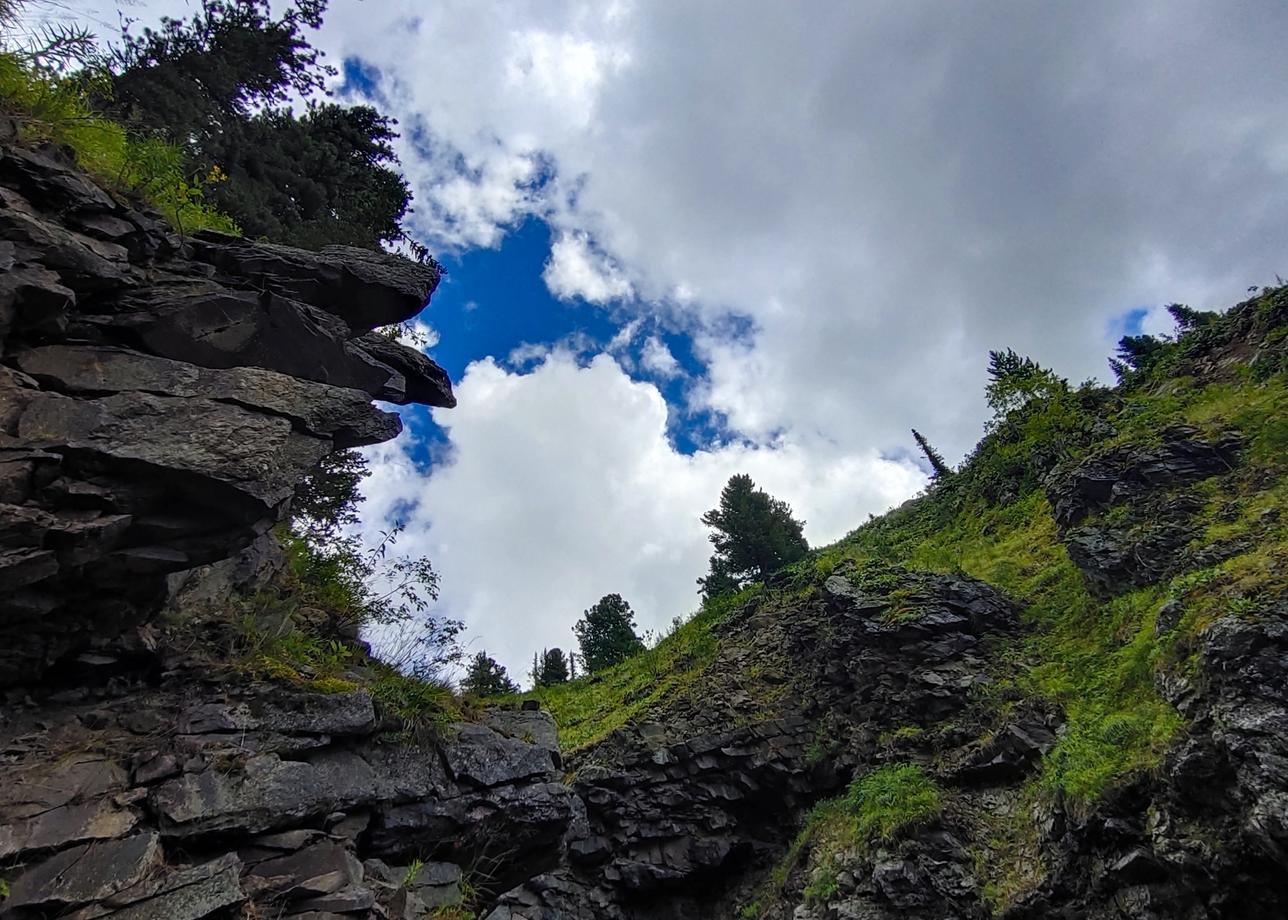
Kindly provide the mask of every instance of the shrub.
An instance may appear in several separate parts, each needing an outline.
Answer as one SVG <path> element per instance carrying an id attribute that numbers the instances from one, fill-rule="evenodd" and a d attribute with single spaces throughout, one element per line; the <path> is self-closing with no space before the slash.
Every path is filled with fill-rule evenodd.
<path id="1" fill-rule="evenodd" d="M 937 818 L 942 808 L 940 791 L 932 779 L 918 766 L 906 763 L 884 766 L 855 779 L 847 791 L 845 799 L 847 807 L 856 819 L 856 829 L 861 839 L 869 841 L 890 839 L 907 830 Z"/>

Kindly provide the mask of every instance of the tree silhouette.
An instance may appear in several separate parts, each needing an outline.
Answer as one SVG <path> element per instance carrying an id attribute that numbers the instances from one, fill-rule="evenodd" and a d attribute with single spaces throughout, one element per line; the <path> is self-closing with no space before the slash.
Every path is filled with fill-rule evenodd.
<path id="1" fill-rule="evenodd" d="M 505 667 L 497 662 L 484 651 L 480 651 L 470 661 L 466 676 L 461 682 L 461 691 L 482 697 L 518 692 L 519 688 L 508 676 Z"/>
<path id="2" fill-rule="evenodd" d="M 627 602 L 618 594 L 604 595 L 595 605 L 584 612 L 583 618 L 574 625 L 574 631 L 581 648 L 581 660 L 586 670 L 591 673 L 599 671 L 629 657 L 645 647 L 635 632 L 634 614 Z"/>
<path id="3" fill-rule="evenodd" d="M 950 477 L 953 472 L 941 455 L 933 447 L 924 436 L 915 429 L 910 429 L 915 440 L 933 469 L 932 480 L 936 481 Z"/>

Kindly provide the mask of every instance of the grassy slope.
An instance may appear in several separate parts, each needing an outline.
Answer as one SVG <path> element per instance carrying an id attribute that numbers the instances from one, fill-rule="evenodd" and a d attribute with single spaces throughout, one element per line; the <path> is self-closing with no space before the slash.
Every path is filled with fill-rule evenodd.
<path id="1" fill-rule="evenodd" d="M 72 151 L 79 166 L 107 188 L 143 200 L 161 212 L 179 232 L 189 233 L 206 228 L 239 235 L 237 223 L 204 202 L 203 186 L 223 180 L 218 170 L 206 176 L 188 175 L 185 170 L 181 150 L 158 139 L 131 136 L 122 125 L 94 114 L 89 105 L 86 84 L 37 66 L 28 56 L 0 51 L 0 115 L 11 116 L 19 126 L 20 140 L 27 144 L 52 142 Z"/>
<path id="2" fill-rule="evenodd" d="M 987 863 L 979 867 L 994 903 L 1006 903 L 1034 875 L 1030 805 L 1057 796 L 1074 808 L 1089 808 L 1107 791 L 1156 766 L 1185 721 L 1156 691 L 1159 674 L 1192 675 L 1197 636 L 1220 615 L 1254 616 L 1263 603 L 1288 593 L 1288 476 L 1288 362 L 1281 356 L 1288 333 L 1288 288 L 1278 288 L 1244 306 L 1242 316 L 1259 316 L 1257 336 L 1274 345 L 1278 356 L 1252 363 L 1234 347 L 1217 371 L 1201 380 L 1183 374 L 1213 334 L 1189 335 L 1170 347 L 1157 366 L 1112 391 L 1085 387 L 1042 400 L 1000 421 L 949 484 L 871 522 L 797 566 L 791 588 L 757 589 L 710 606 L 653 650 L 591 679 L 539 692 L 560 724 L 566 748 L 585 748 L 631 720 L 662 717 L 677 697 L 703 685 L 704 667 L 718 654 L 717 624 L 740 605 L 782 610 L 842 564 L 892 562 L 914 569 L 963 572 L 998 586 L 1022 604 L 1030 630 L 1004 654 L 984 704 L 999 715 L 1022 699 L 1045 698 L 1062 706 L 1068 728 L 1021 796 L 1024 806 L 1009 815 L 977 815 L 981 833 L 989 837 Z M 1068 462 L 1112 446 L 1151 444 L 1171 424 L 1187 424 L 1210 436 L 1235 429 L 1248 438 L 1244 460 L 1234 471 L 1183 489 L 1201 501 L 1192 548 L 1227 546 L 1225 561 L 1102 601 L 1092 598 L 1062 545 L 1040 479 L 1052 462 Z M 815 853 L 815 861 L 862 841 L 853 793 L 822 804 L 808 820 L 803 837 L 832 842 Z M 1180 620 L 1171 630 L 1156 631 L 1157 611 L 1169 600 L 1182 604 Z"/>

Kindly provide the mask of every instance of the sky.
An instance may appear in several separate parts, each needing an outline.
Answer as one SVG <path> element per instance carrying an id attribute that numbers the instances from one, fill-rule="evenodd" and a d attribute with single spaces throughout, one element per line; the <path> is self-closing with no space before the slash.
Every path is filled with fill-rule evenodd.
<path id="1" fill-rule="evenodd" d="M 409 226 L 450 271 L 420 322 L 432 332 L 429 351 L 452 375 L 460 405 L 452 410 L 406 409 L 404 436 L 372 450 L 364 519 L 371 528 L 403 521 L 402 550 L 430 556 L 443 581 L 437 612 L 464 620 L 470 640 L 522 676 L 534 648 L 572 645 L 571 624 L 604 593 L 619 592 L 634 606 L 640 628 L 658 630 L 693 609 L 710 548 L 699 520 L 731 473 L 745 472 L 804 517 L 811 544 L 829 543 L 925 486 L 909 427 L 917 427 L 954 463 L 975 443 L 986 416 L 983 391 L 988 349 L 1013 347 L 1075 381 L 1108 377 L 1105 359 L 1124 332 L 1168 332 L 1167 303 L 1219 309 L 1288 270 L 1288 57 L 1282 54 L 1288 7 L 1282 0 L 1013 2 L 672 2 L 335 0 L 315 43 L 338 68 L 336 98 L 374 103 L 400 120 L 399 156 L 417 198 Z M 140 19 L 188 8 L 181 0 L 150 0 L 126 8 Z M 109 33 L 116 14 L 79 2 Z"/>

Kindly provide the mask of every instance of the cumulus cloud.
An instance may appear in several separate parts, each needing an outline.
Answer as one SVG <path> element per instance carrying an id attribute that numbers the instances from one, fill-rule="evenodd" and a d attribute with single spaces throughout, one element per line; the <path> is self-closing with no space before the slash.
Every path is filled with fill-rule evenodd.
<path id="1" fill-rule="evenodd" d="M 650 336 L 644 343 L 639 362 L 641 368 L 654 376 L 665 380 L 683 376 L 683 371 L 678 361 L 664 342 L 658 336 Z"/>
<path id="2" fill-rule="evenodd" d="M 981 417 L 984 353 L 1010 345 L 1077 379 L 1104 373 L 1111 317 L 1137 305 L 1182 300 L 1201 307 L 1221 306 L 1282 268 L 1288 186 L 1288 124 L 1280 115 L 1288 62 L 1274 44 L 1288 23 L 1288 8 L 1273 0 L 1217 6 L 1190 0 L 1125 5 L 1107 0 L 1061 9 L 1015 5 L 873 4 L 812 13 L 776 3 L 691 5 L 555 2 L 523 7 L 401 3 L 336 5 L 322 39 L 337 54 L 357 54 L 385 69 L 401 116 L 422 122 L 468 163 L 487 205 L 451 209 L 504 226 L 535 212 L 559 227 L 548 279 L 556 293 L 599 302 L 638 293 L 647 312 L 660 300 L 701 320 L 734 310 L 753 319 L 753 334 L 739 347 L 711 341 L 710 406 L 759 431 L 792 430 L 855 450 L 899 442 L 909 422 L 928 429 L 950 453 L 961 454 L 975 437 Z M 533 162 L 539 151 L 547 179 L 538 190 L 524 169 L 490 168 L 489 163 Z M 423 232 L 457 240 L 459 227 L 428 215 Z M 432 203 L 442 184 L 435 173 L 417 188 Z"/>
<path id="3" fill-rule="evenodd" d="M 575 647 L 570 628 L 582 611 L 608 592 L 622 593 L 636 610 L 640 627 L 659 629 L 696 607 L 696 578 L 704 573 L 711 549 L 698 516 L 714 504 L 729 475 L 745 471 L 807 520 L 806 535 L 815 543 L 837 539 L 872 512 L 880 512 L 925 484 L 924 474 L 911 463 L 887 460 L 870 451 L 820 463 L 798 444 L 787 441 L 768 447 L 729 445 L 688 455 L 677 453 L 667 438 L 668 407 L 654 385 L 633 380 L 612 357 L 602 354 L 583 365 L 567 352 L 555 351 L 528 373 L 510 371 L 489 359 L 472 364 L 457 388 L 460 408 L 434 414 L 454 445 L 451 460 L 422 476 L 411 459 L 406 442 L 371 449 L 373 475 L 364 485 L 371 516 L 406 522 L 399 549 L 428 555 L 444 580 L 438 613 L 464 619 L 477 643 L 521 675 L 535 646 Z"/>
<path id="4" fill-rule="evenodd" d="M 604 254 L 593 250 L 585 233 L 562 234 L 552 242 L 550 257 L 544 268 L 542 277 L 552 294 L 563 300 L 579 297 L 589 302 L 601 304 L 630 297 L 633 291 L 631 283 Z"/>

